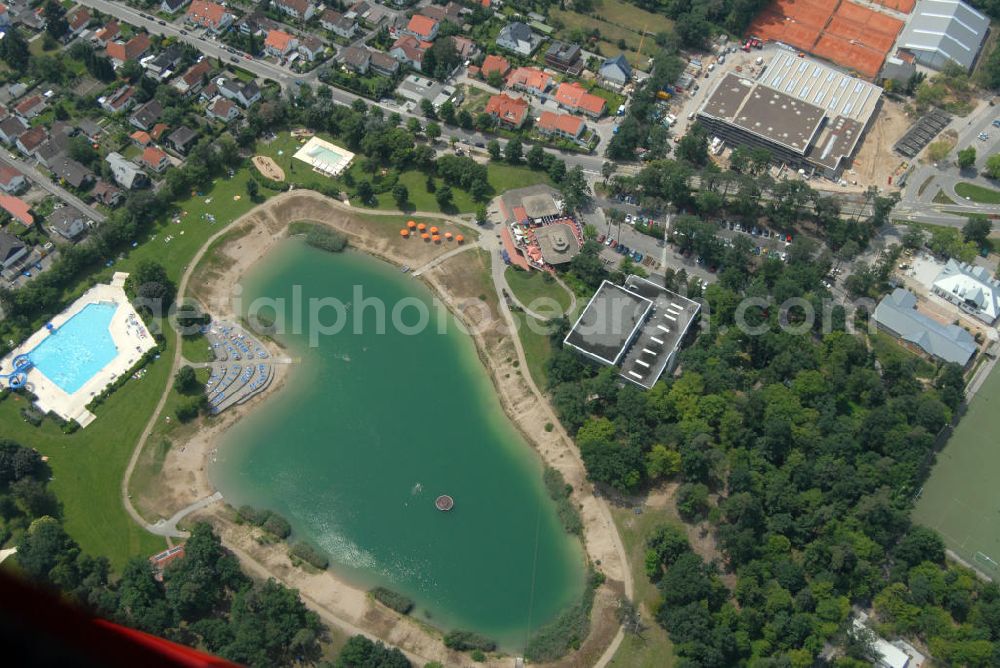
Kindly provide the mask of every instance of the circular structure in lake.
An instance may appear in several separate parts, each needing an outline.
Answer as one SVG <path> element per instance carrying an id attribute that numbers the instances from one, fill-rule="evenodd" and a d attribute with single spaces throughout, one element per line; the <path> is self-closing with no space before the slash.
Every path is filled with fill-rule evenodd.
<path id="1" fill-rule="evenodd" d="M 452 509 L 454 505 L 454 501 L 452 497 L 448 495 L 440 495 L 435 501 L 435 505 L 438 510 L 443 511 L 448 511 Z"/>

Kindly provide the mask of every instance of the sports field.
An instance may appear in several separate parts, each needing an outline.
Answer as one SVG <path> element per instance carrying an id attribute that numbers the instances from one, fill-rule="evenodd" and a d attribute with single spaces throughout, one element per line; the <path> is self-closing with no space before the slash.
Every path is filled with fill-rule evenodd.
<path id="1" fill-rule="evenodd" d="M 1000 577 L 1000 470 L 1000 443 L 996 437 L 1000 426 L 1000 370 L 994 369 L 974 398 L 966 414 L 940 454 L 913 512 L 913 521 L 936 529 L 943 537 L 948 547 L 990 577 Z"/>

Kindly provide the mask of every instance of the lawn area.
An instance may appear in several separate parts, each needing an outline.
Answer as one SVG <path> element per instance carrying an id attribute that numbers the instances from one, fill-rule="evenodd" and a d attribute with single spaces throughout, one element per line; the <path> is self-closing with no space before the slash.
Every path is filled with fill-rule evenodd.
<path id="1" fill-rule="evenodd" d="M 1000 518 L 995 509 L 1000 507 L 1000 487 L 996 482 L 996 472 L 1000 466 L 1000 450 L 996 446 L 996 434 L 1000 426 L 1000 415 L 995 408 L 1000 395 L 1000 373 L 994 368 L 975 397 L 942 451 L 938 455 L 930 476 L 919 494 L 912 513 L 912 521 L 933 528 L 941 534 L 947 546 L 968 562 L 994 579 L 1000 576 Z"/>
<path id="2" fill-rule="evenodd" d="M 524 271 L 510 266 L 505 269 L 505 275 L 508 283 L 515 296 L 524 306 L 543 315 L 547 315 L 551 310 L 551 304 L 538 304 L 539 308 L 534 308 L 531 303 L 543 298 L 554 300 L 564 313 L 571 304 L 570 294 L 545 273 L 536 271 Z"/>
<path id="3" fill-rule="evenodd" d="M 940 189 L 935 195 L 932 200 L 934 203 L 943 204 L 955 204 L 954 200 L 953 200 Z"/>
<path id="4" fill-rule="evenodd" d="M 666 631 L 651 617 L 651 613 L 659 599 L 659 592 L 645 574 L 644 562 L 647 540 L 660 525 L 671 523 L 681 525 L 672 512 L 646 509 L 641 515 L 636 515 L 629 509 L 612 506 L 611 512 L 628 557 L 635 586 L 634 603 L 645 606 L 643 617 L 646 629 L 640 638 L 628 633 L 609 665 L 614 668 L 669 668 L 676 663 L 672 644 Z"/>
<path id="5" fill-rule="evenodd" d="M 48 458 L 54 475 L 49 486 L 63 505 L 65 528 L 87 554 L 109 557 L 113 570 L 120 571 L 130 555 L 150 555 L 165 548 L 165 541 L 149 533 L 134 523 L 124 510 L 120 495 L 120 484 L 129 456 L 161 394 L 169 373 L 169 357 L 165 356 L 147 365 L 147 375 L 138 380 L 131 379 L 95 411 L 97 418 L 91 425 L 71 435 L 64 435 L 52 420 L 46 420 L 37 428 L 22 420 L 19 412 L 26 402 L 17 395 L 10 395 L 0 405 L 0 429 L 6 437 L 35 448 Z"/>
<path id="6" fill-rule="evenodd" d="M 550 16 L 562 23 L 566 27 L 558 32 L 560 37 L 567 38 L 570 31 L 577 28 L 589 33 L 596 29 L 600 36 L 598 43 L 602 56 L 611 57 L 624 52 L 632 66 L 644 71 L 647 69 L 646 60 L 654 54 L 657 48 L 652 36 L 673 26 L 673 22 L 663 15 L 649 12 L 622 0 L 596 0 L 594 15 L 585 15 L 558 9 L 550 9 Z M 627 46 L 624 50 L 617 46 L 618 40 L 624 40 Z M 642 57 L 636 58 L 641 41 L 642 45 Z M 646 38 L 641 37 L 645 31 Z"/>
<path id="7" fill-rule="evenodd" d="M 978 203 L 993 204 L 1000 204 L 1000 191 L 966 182 L 961 182 L 955 185 L 955 193 L 962 197 Z"/>
<path id="8" fill-rule="evenodd" d="M 520 311 L 513 311 L 512 315 L 518 328 L 518 335 L 523 348 L 529 373 L 537 386 L 544 392 L 548 385 L 548 379 L 546 365 L 552 354 L 552 345 L 549 336 L 543 333 L 546 324 Z"/>
<path id="9" fill-rule="evenodd" d="M 271 156 L 284 171 L 287 180 L 299 186 L 324 191 L 334 186 L 339 190 L 352 193 L 355 188 L 345 185 L 343 178 L 333 179 L 320 175 L 306 165 L 292 157 L 302 143 L 288 133 L 281 133 L 275 140 L 258 146 L 258 154 Z M 539 183 L 552 184 L 548 175 L 541 172 L 535 172 L 523 166 L 513 166 L 501 163 L 490 163 L 489 168 L 489 182 L 495 193 Z M 429 193 L 426 188 L 427 176 L 423 171 L 407 170 L 399 175 L 398 181 L 406 186 L 409 192 L 409 201 L 415 211 L 441 212 L 433 193 Z M 474 213 L 478 204 L 463 190 L 452 188 L 455 213 Z M 394 210 L 398 208 L 390 192 L 376 194 L 377 202 L 375 208 L 383 210 Z M 356 158 L 349 171 L 355 182 L 365 179 L 372 180 L 372 175 L 362 171 L 360 167 L 361 160 Z M 321 132 L 320 137 L 337 145 L 342 145 Z M 435 179 L 435 186 L 440 187 L 444 182 L 440 179 Z"/>
<path id="10" fill-rule="evenodd" d="M 879 331 L 874 333 L 870 338 L 876 357 L 883 363 L 896 359 L 916 361 L 915 374 L 918 378 L 929 379 L 934 377 L 936 370 L 934 364 L 905 348 L 899 343 L 886 333 Z"/>
<path id="11" fill-rule="evenodd" d="M 209 362 L 214 361 L 215 358 L 207 340 L 203 335 L 199 335 L 182 337 L 182 354 L 185 360 L 192 363 Z"/>

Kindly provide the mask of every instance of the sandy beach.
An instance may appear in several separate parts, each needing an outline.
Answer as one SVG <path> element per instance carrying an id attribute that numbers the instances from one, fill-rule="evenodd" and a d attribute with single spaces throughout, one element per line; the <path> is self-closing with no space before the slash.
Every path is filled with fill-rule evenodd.
<path id="1" fill-rule="evenodd" d="M 552 666 L 597 665 L 619 629 L 614 610 L 618 598 L 631 588 L 630 575 L 619 538 L 605 503 L 593 495 L 575 447 L 562 429 L 547 402 L 535 399 L 537 390 L 526 376 L 526 364 L 515 365 L 518 351 L 499 312 L 493 285 L 484 285 L 481 276 L 489 277 L 486 252 L 475 250 L 455 254 L 455 245 L 436 245 L 398 236 L 398 214 L 391 220 L 379 221 L 371 210 L 358 211 L 312 191 L 298 190 L 278 195 L 236 221 L 209 250 L 191 276 L 186 296 L 198 299 L 215 318 L 238 319 L 232 308 L 231 289 L 277 244 L 287 238 L 287 224 L 298 221 L 322 223 L 347 234 L 352 247 L 399 265 L 428 268 L 420 278 L 470 326 L 477 318 L 490 317 L 490 325 L 474 333 L 477 350 L 492 379 L 506 414 L 547 464 L 561 471 L 571 485 L 585 526 L 584 546 L 588 557 L 605 575 L 608 581 L 598 591 L 593 610 L 591 634 L 581 648 Z M 385 640 L 405 651 L 416 664 L 438 661 L 448 665 L 467 665 L 468 656 L 445 649 L 440 632 L 373 602 L 365 592 L 330 572 L 310 573 L 290 565 L 286 545 L 260 545 L 255 537 L 258 530 L 234 523 L 226 506 L 217 503 L 191 517 L 210 520 L 250 573 L 278 579 L 301 592 L 305 601 L 333 626 L 349 634 L 362 633 Z M 137 503 L 149 519 L 151 507 L 164 517 L 214 492 L 207 471 L 223 433 L 285 384 L 294 369 L 277 364 L 275 381 L 265 393 L 201 425 L 183 442 L 174 442 L 165 457 L 160 475 Z M 478 301 L 488 289 L 489 316 L 481 308 L 462 313 L 457 304 L 466 300 Z M 489 661 L 484 665 L 511 665 L 509 659 Z M 274 355 L 288 354 L 268 342 Z M 434 265 L 434 260 L 450 252 L 454 254 Z M 557 425 L 550 432 L 544 430 L 548 422 Z M 442 215 L 440 221 L 455 221 Z"/>

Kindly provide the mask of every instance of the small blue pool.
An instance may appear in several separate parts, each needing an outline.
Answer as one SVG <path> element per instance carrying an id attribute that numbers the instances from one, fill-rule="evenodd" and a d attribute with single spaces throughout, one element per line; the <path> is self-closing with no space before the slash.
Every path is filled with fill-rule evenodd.
<path id="1" fill-rule="evenodd" d="M 109 326 L 118 305 L 111 303 L 91 303 L 86 306 L 33 349 L 28 356 L 38 370 L 69 394 L 76 392 L 98 372 L 113 360 L 118 352 L 109 330 Z"/>

